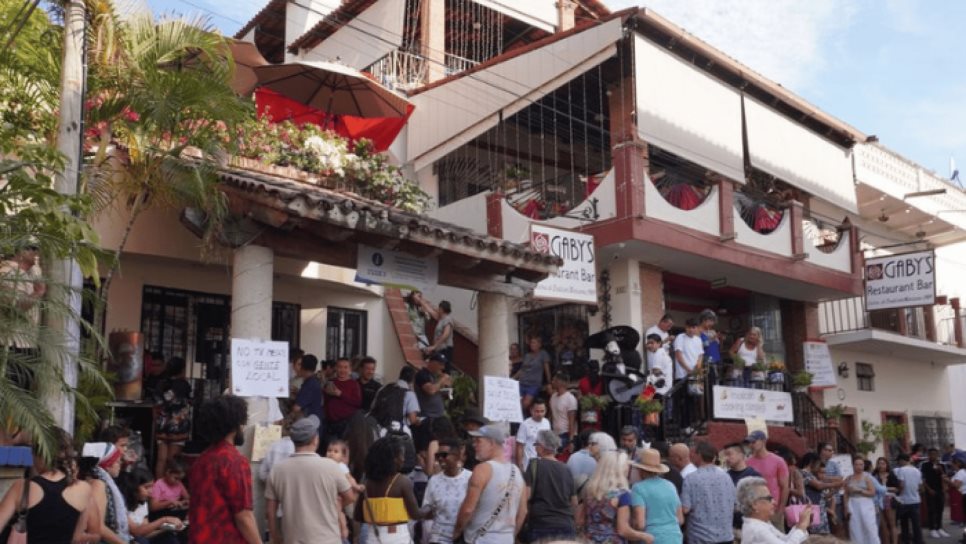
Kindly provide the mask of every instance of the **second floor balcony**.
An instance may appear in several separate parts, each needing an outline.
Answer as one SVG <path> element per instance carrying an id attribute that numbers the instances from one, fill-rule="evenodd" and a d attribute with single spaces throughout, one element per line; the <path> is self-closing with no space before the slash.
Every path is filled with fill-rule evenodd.
<path id="1" fill-rule="evenodd" d="M 966 361 L 966 350 L 962 340 L 963 319 L 958 310 L 958 300 L 946 301 L 940 296 L 941 304 L 919 307 L 871 311 L 865 311 L 863 297 L 824 302 L 819 305 L 819 332 L 831 346 L 905 358 L 911 361 L 929 361 L 942 364 L 954 364 Z"/>

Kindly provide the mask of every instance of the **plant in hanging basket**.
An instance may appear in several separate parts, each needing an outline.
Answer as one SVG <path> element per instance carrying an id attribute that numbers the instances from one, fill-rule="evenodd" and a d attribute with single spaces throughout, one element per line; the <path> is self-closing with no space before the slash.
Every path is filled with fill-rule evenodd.
<path id="1" fill-rule="evenodd" d="M 662 412 L 664 407 L 661 401 L 653 398 L 645 400 L 639 397 L 635 402 L 635 407 L 643 414 L 659 413 Z"/>
<path id="2" fill-rule="evenodd" d="M 841 418 L 845 411 L 845 407 L 841 404 L 837 404 L 826 408 L 822 411 L 829 423 L 835 422 L 837 424 Z"/>

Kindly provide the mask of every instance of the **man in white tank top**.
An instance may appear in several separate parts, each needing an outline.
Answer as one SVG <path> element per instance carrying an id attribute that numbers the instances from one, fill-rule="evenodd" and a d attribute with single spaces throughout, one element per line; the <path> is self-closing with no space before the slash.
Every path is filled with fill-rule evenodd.
<path id="1" fill-rule="evenodd" d="M 469 433 L 473 438 L 476 457 L 480 462 L 473 471 L 465 498 L 460 508 L 454 532 L 454 537 L 462 534 L 467 544 L 512 544 L 527 514 L 527 489 L 520 470 L 505 458 L 503 445 L 507 437 L 506 423 L 492 423 Z"/>

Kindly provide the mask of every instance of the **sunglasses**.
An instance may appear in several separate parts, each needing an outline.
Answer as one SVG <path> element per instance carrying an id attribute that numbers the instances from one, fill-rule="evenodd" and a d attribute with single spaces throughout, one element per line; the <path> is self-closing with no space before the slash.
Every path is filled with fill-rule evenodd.
<path id="1" fill-rule="evenodd" d="M 451 452 L 439 452 L 435 453 L 435 459 L 437 460 L 441 460 L 445 459 L 449 456 Z"/>
<path id="2" fill-rule="evenodd" d="M 762 496 L 755 499 L 757 501 L 765 501 L 772 502 L 774 498 L 770 495 L 765 495 L 767 496 Z"/>

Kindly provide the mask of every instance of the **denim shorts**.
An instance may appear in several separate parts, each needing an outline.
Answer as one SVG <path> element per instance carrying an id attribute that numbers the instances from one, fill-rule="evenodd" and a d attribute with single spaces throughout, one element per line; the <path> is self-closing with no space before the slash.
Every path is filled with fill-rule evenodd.
<path id="1" fill-rule="evenodd" d="M 521 383 L 520 386 L 520 391 L 521 397 L 530 396 L 534 398 L 538 396 L 541 387 L 539 385 L 533 386 L 527 386 Z"/>

